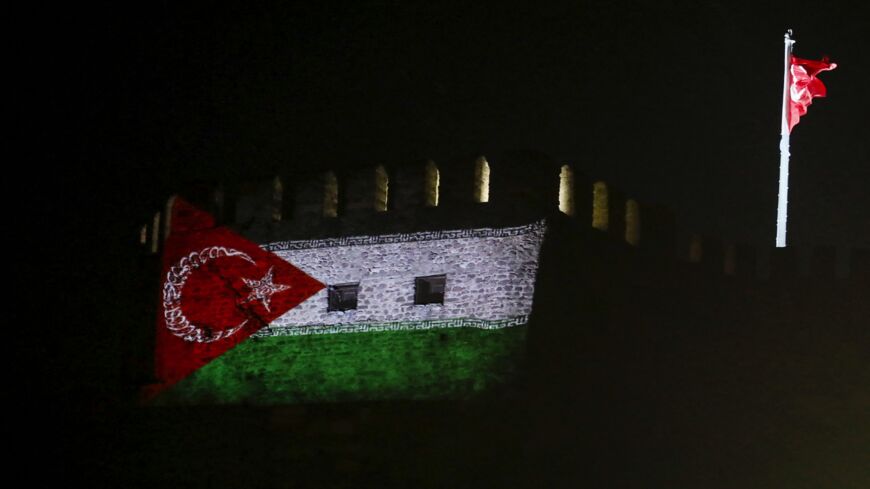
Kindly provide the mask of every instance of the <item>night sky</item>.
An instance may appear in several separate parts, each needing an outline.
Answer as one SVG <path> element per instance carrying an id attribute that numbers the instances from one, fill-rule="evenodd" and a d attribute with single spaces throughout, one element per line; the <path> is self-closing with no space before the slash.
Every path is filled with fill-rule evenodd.
<path id="1" fill-rule="evenodd" d="M 539 150 L 596 178 L 604 178 L 633 196 L 675 208 L 680 224 L 700 232 L 749 243 L 772 244 L 775 225 L 782 76 L 782 35 L 787 27 L 795 30 L 795 54 L 809 59 L 829 55 L 840 67 L 822 75 L 830 97 L 816 100 L 793 134 L 789 243 L 870 245 L 870 168 L 866 144 L 870 62 L 865 54 L 863 20 L 869 17 L 865 2 L 800 3 L 652 2 L 648 5 L 578 0 L 567 6 L 444 6 L 439 2 L 357 2 L 348 7 L 284 3 L 280 6 L 221 9 L 151 2 L 145 9 L 90 6 L 67 12 L 44 12 L 34 17 L 30 38 L 37 53 L 26 61 L 40 76 L 31 86 L 39 123 L 47 113 L 60 144 L 39 145 L 36 154 L 63 164 L 60 186 L 66 193 L 74 180 L 83 205 L 104 210 L 110 203 L 120 233 L 135 229 L 183 181 L 270 176 L 277 168 L 344 167 L 383 163 L 398 165 L 422 158 L 438 160 L 517 149 Z"/>

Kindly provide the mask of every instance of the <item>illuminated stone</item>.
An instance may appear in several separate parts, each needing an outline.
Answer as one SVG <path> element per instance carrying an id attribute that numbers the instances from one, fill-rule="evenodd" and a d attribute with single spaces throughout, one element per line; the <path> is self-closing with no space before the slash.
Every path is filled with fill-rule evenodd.
<path id="1" fill-rule="evenodd" d="M 640 210 L 638 204 L 634 199 L 630 199 L 626 201 L 625 210 L 625 241 L 634 246 L 638 246 L 640 242 L 641 232 Z"/>
<path id="2" fill-rule="evenodd" d="M 474 202 L 479 203 L 485 203 L 489 202 L 490 172 L 490 168 L 488 162 L 484 157 L 480 157 L 475 162 L 474 185 Z"/>
<path id="3" fill-rule="evenodd" d="M 324 175 L 323 213 L 323 217 L 330 218 L 336 218 L 338 215 L 339 193 L 338 182 L 335 173 L 330 171 Z"/>
<path id="4" fill-rule="evenodd" d="M 559 198 L 559 210 L 569 216 L 573 216 L 575 211 L 574 200 L 574 175 L 570 165 L 562 165 L 560 173 Z"/>
<path id="5" fill-rule="evenodd" d="M 440 179 L 440 173 L 436 164 L 432 161 L 428 161 L 425 168 L 424 190 L 425 204 L 428 207 L 436 207 L 439 205 Z"/>
<path id="6" fill-rule="evenodd" d="M 593 186 L 593 204 L 592 227 L 602 231 L 607 231 L 609 227 L 609 202 L 607 185 L 602 181 L 598 181 Z"/>
<path id="7" fill-rule="evenodd" d="M 385 212 L 388 210 L 389 196 L 389 177 L 385 168 L 380 164 L 375 170 L 375 183 L 374 210 L 377 212 Z"/>
<path id="8" fill-rule="evenodd" d="M 282 219 L 282 214 L 284 191 L 282 182 L 280 177 L 276 176 L 273 181 L 272 204 L 271 214 L 273 222 L 280 222 Z"/>
<path id="9" fill-rule="evenodd" d="M 272 323 L 269 329 L 296 328 L 324 325 L 341 325 L 352 331 L 355 324 L 406 321 L 443 320 L 460 317 L 483 320 L 501 320 L 527 316 L 531 311 L 539 252 L 545 228 L 543 222 L 510 228 L 456 230 L 273 243 L 263 246 L 325 284 L 359 283 L 357 309 L 345 311 L 328 311 L 328 291 L 322 290 Z M 415 304 L 415 277 L 446 275 L 443 304 Z"/>

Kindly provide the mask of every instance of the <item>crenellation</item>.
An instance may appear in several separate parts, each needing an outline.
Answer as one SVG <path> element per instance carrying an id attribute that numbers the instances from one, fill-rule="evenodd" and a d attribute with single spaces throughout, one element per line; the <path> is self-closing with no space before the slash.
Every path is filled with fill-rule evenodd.
<path id="1" fill-rule="evenodd" d="M 391 180 L 390 193 L 390 202 L 388 212 L 403 216 L 407 215 L 409 211 L 425 206 L 424 189 L 426 161 L 415 161 L 409 164 L 390 166 L 388 169 Z"/>
<path id="2" fill-rule="evenodd" d="M 473 202 L 482 204 L 489 203 L 490 196 L 491 174 L 491 167 L 486 157 L 480 156 L 474 161 L 473 189 L 472 196 Z"/>
<path id="3" fill-rule="evenodd" d="M 436 339 L 457 330 L 485 330 L 495 338 L 519 338 L 510 351 L 526 354 L 525 332 L 529 331 L 528 353 L 541 346 L 571 345 L 583 329 L 643 322 L 622 322 L 636 305 L 671 318 L 683 305 L 690 314 L 717 314 L 724 307 L 754 307 L 797 297 L 799 292 L 839 293 L 847 287 L 867 283 L 870 252 L 858 250 L 793 246 L 783 249 L 732 242 L 677 226 L 673 210 L 638 200 L 608 182 L 589 178 L 565 162 L 561 163 L 527 152 L 487 157 L 490 182 L 487 202 L 474 202 L 474 158 L 437 165 L 431 160 L 393 166 L 387 164 L 294 177 L 278 175 L 192 193 L 199 203 L 211 209 L 231 209 L 236 219 L 227 225 L 262 251 L 269 251 L 325 286 L 260 329 L 245 353 L 216 360 L 241 376 L 241 384 L 266 377 L 255 363 L 276 360 L 282 369 L 291 368 L 298 351 L 273 356 L 269 345 L 285 341 L 303 346 L 324 335 L 339 336 L 319 351 L 328 358 L 343 358 L 349 351 L 363 359 L 354 363 L 354 378 L 380 378 L 390 370 L 409 372 L 403 359 L 410 351 L 428 373 L 442 370 L 427 358 L 451 348 Z M 328 400 L 350 394 L 376 400 L 386 392 L 378 385 L 359 387 L 352 383 L 333 386 L 326 391 Z M 283 390 L 286 380 L 279 374 L 269 398 L 293 402 L 324 399 L 322 392 L 289 393 Z M 205 396 L 221 391 L 221 373 L 202 374 Z M 568 166 L 573 184 L 573 213 L 565 213 L 565 172 Z M 415 376 L 403 388 L 402 395 L 421 395 L 425 380 Z M 163 209 L 144 230 L 160 230 L 167 225 Z M 309 372 L 318 381 L 335 373 L 318 363 Z M 363 340 L 381 335 L 396 336 L 368 350 Z M 501 350 L 479 349 L 482 359 L 500 358 Z M 578 319 L 570 328 L 560 328 L 553 317 Z M 403 331 L 421 338 L 410 347 L 402 343 Z M 207 289 L 189 288 L 196 298 L 218 295 Z M 157 233 L 149 244 L 161 246 L 166 237 Z M 432 178 L 437 173 L 437 200 L 431 196 Z M 462 379 L 482 369 L 462 367 Z M 391 360 L 367 361 L 377 351 Z M 156 256 L 143 251 L 149 263 L 157 263 Z M 656 299 L 670 293 L 674 304 Z M 499 379 L 513 378 L 499 370 Z"/>
<path id="4" fill-rule="evenodd" d="M 591 224 L 592 228 L 604 232 L 608 232 L 610 225 L 610 208 L 609 187 L 606 182 L 599 180 L 592 185 L 592 203 Z"/>
<path id="5" fill-rule="evenodd" d="M 340 191 L 340 199 L 344 199 L 345 204 L 339 217 L 346 217 L 348 222 L 358 221 L 370 219 L 374 213 L 373 202 L 376 192 L 375 172 L 373 167 L 367 167 L 359 171 L 349 172 L 343 175 L 344 186 L 339 186 L 345 189 L 342 194 Z"/>
<path id="6" fill-rule="evenodd" d="M 641 215 L 639 203 L 634 199 L 628 199 L 625 203 L 624 215 L 625 219 L 624 234 L 624 238 L 627 243 L 635 247 L 640 246 L 642 234 L 641 233 Z"/>
<path id="7" fill-rule="evenodd" d="M 235 219 L 233 223 L 243 230 L 256 230 L 270 225 L 273 221 L 274 177 L 245 182 L 239 186 L 235 204 Z"/>
<path id="8" fill-rule="evenodd" d="M 532 219 L 536 216 L 551 213 L 558 210 L 559 202 L 559 193 L 562 165 L 545 154 L 532 151 L 511 151 L 496 155 L 489 159 L 490 169 L 490 179 L 489 204 L 501 212 L 523 217 L 525 219 Z"/>
<path id="9" fill-rule="evenodd" d="M 429 159 L 424 165 L 423 192 L 422 204 L 429 208 L 433 208 L 438 206 L 440 202 L 440 171 L 436 163 Z M 416 181 L 412 180 L 408 182 L 408 193 L 414 186 Z M 411 201 L 413 204 L 418 202 Z"/>
<path id="10" fill-rule="evenodd" d="M 593 179 L 578 170 L 572 161 L 559 162 L 540 152 L 514 151 L 488 156 L 482 155 L 443 160 L 424 159 L 408 164 L 375 164 L 352 170 L 327 170 L 321 173 L 289 174 L 283 173 L 242 182 L 197 182 L 186 186 L 179 192 L 189 201 L 216 217 L 217 222 L 261 242 L 289 239 L 314 239 L 347 236 L 418 232 L 441 229 L 515 226 L 560 214 L 573 222 L 578 230 L 600 231 L 609 241 L 633 248 L 650 259 L 688 261 L 705 274 L 743 278 L 787 280 L 815 278 L 840 279 L 867 273 L 866 252 L 829 247 L 775 249 L 723 241 L 717 238 L 678 231 L 673 211 L 665 207 L 636 200 L 608 182 Z M 157 253 L 171 223 L 164 207 L 139 227 L 139 240 L 145 253 Z M 172 196 L 165 203 L 171 207 Z"/>
<path id="11" fill-rule="evenodd" d="M 672 260 L 676 255 L 676 238 L 677 232 L 675 216 L 672 210 L 657 204 L 651 204 L 638 200 L 639 209 L 641 236 L 640 244 L 638 248 L 642 253 Z"/>
<path id="12" fill-rule="evenodd" d="M 450 208 L 458 208 L 465 207 L 473 202 L 475 183 L 475 161 L 482 155 L 468 155 L 468 156 L 441 161 L 437 159 L 440 176 L 440 199 L 439 207 Z"/>
<path id="13" fill-rule="evenodd" d="M 293 211 L 289 220 L 293 224 L 292 228 L 296 230 L 308 228 L 314 223 L 319 221 L 323 216 L 323 210 L 325 182 L 324 183 L 325 176 L 318 175 L 307 180 L 292 179 L 293 199 Z"/>

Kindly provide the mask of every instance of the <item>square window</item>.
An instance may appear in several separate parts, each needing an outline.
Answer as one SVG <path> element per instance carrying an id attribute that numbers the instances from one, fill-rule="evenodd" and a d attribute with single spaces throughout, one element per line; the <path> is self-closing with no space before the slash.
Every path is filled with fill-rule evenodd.
<path id="1" fill-rule="evenodd" d="M 419 277 L 415 278 L 415 304 L 419 305 L 424 304 L 444 304 L 444 293 L 446 281 L 446 275 L 434 275 L 436 276 Z"/>
<path id="2" fill-rule="evenodd" d="M 359 283 L 352 284 L 330 285 L 328 288 L 328 311 L 344 311 L 357 309 L 357 300 Z"/>

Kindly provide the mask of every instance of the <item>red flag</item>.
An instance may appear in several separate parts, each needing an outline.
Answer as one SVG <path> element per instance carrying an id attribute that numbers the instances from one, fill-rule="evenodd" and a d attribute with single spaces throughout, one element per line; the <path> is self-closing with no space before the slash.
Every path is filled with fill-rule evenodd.
<path id="1" fill-rule="evenodd" d="M 322 289 L 324 285 L 282 259 L 224 227 L 216 227 L 213 217 L 176 197 L 171 210 L 170 232 L 164 247 L 161 298 L 161 306 L 158 313 L 155 352 L 155 372 L 158 383 L 146 389 L 145 397 L 150 398 L 229 350 L 269 323 Z"/>
<path id="2" fill-rule="evenodd" d="M 798 124 L 800 117 L 806 114 L 808 106 L 812 103 L 813 97 L 826 97 L 826 89 L 823 83 L 817 77 L 820 72 L 833 70 L 837 67 L 836 63 L 831 63 L 826 56 L 820 61 L 803 59 L 792 56 L 790 69 L 791 79 L 789 94 L 789 105 L 788 118 L 789 132 Z"/>

